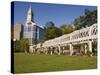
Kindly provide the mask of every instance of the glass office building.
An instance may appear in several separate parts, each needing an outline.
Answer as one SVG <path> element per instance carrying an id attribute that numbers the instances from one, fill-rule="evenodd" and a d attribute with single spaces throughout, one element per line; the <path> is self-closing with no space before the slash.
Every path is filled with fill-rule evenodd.
<path id="1" fill-rule="evenodd" d="M 31 7 L 30 7 L 28 12 L 27 15 L 26 25 L 24 27 L 24 38 L 28 38 L 29 40 L 30 45 L 39 43 L 42 39 L 43 40 L 45 32 L 45 30 L 41 27 L 36 25 L 36 24 L 33 20 L 33 13 Z"/>

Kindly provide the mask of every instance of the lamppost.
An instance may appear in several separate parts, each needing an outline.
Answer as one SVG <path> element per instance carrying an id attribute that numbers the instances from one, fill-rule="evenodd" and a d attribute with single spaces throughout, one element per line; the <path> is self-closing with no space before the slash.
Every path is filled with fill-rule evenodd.
<path id="1" fill-rule="evenodd" d="M 14 43 L 14 52 L 16 48 L 16 39 L 15 38 L 13 39 Z"/>

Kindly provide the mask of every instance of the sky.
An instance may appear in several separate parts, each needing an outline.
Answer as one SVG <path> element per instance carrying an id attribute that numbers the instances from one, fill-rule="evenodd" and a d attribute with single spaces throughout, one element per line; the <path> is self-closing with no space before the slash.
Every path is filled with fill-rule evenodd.
<path id="1" fill-rule="evenodd" d="M 84 15 L 84 11 L 85 9 L 94 10 L 98 8 L 95 6 L 88 6 L 76 5 L 60 4 L 55 4 L 41 3 L 37 3 L 31 2 L 33 3 L 29 2 L 14 2 L 14 25 L 18 24 L 19 23 L 23 24 L 24 25 L 25 25 L 27 16 L 27 12 L 28 12 L 30 5 L 32 8 L 32 10 L 34 15 L 33 17 L 36 24 L 40 26 L 43 26 L 47 23 L 45 22 L 51 21 L 55 23 L 55 25 L 59 27 L 60 26 L 64 24 L 71 24 L 74 20 L 74 19 L 79 17 L 80 16 Z"/>

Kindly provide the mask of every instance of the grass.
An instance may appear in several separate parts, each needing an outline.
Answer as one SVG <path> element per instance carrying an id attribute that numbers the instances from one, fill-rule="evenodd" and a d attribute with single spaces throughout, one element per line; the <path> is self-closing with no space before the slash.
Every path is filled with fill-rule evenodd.
<path id="1" fill-rule="evenodd" d="M 93 69 L 97 68 L 97 57 L 80 56 L 70 56 L 62 55 L 60 56 L 56 55 L 52 55 L 38 54 L 29 54 L 19 53 L 15 53 L 14 56 L 14 73 L 25 73 L 40 72 L 45 72 L 56 71 L 60 71 L 75 70 L 89 69 Z"/>

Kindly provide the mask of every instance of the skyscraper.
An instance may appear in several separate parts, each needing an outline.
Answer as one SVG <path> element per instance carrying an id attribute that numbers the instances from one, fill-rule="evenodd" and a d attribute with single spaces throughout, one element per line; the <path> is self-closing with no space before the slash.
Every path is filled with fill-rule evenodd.
<path id="1" fill-rule="evenodd" d="M 42 40 L 44 36 L 44 29 L 39 26 L 38 27 L 34 21 L 34 15 L 32 11 L 32 10 L 31 6 L 28 11 L 27 16 L 26 24 L 24 28 L 24 38 L 28 38 L 29 39 L 29 43 L 30 45 L 35 44 L 39 42 L 41 41 L 39 40 Z M 41 34 L 42 34 L 42 35 L 41 36 Z"/>
<path id="2" fill-rule="evenodd" d="M 14 27 L 14 34 L 12 30 L 12 33 L 14 35 L 12 35 L 14 39 L 19 40 L 23 37 L 23 25 L 21 24 L 16 24 Z"/>

